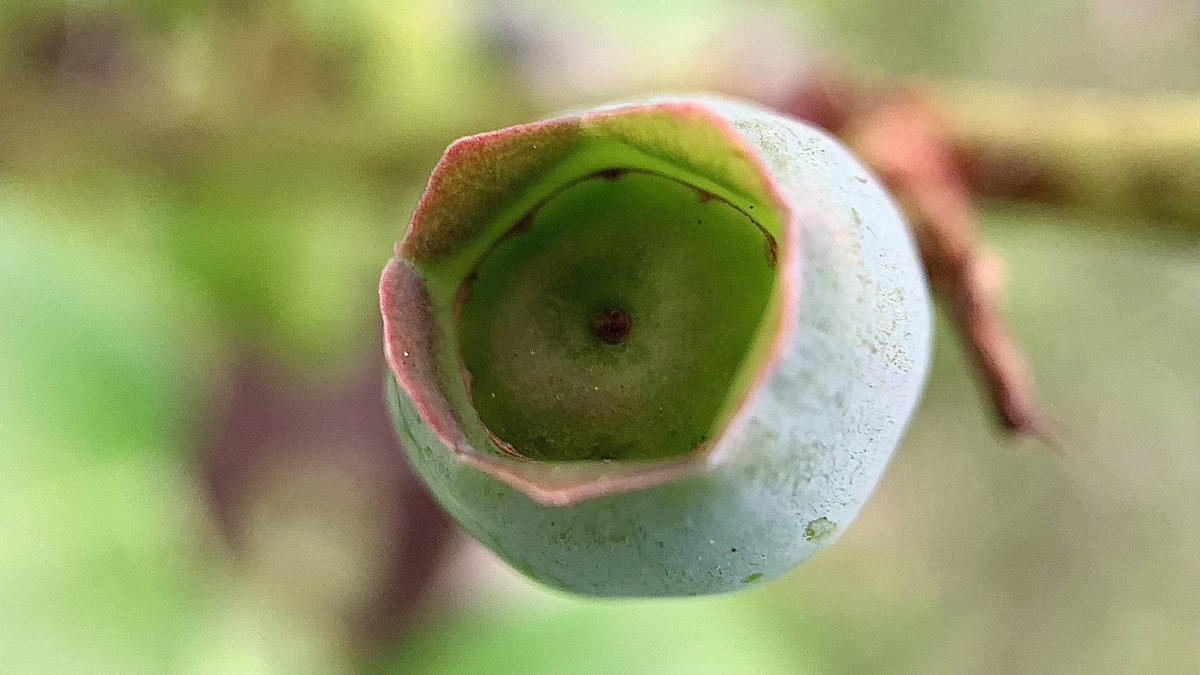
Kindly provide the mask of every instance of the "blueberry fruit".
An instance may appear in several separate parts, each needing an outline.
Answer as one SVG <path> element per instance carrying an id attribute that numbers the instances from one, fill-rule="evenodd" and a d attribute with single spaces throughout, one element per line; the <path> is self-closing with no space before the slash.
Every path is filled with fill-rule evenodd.
<path id="1" fill-rule="evenodd" d="M 929 357 L 930 305 L 925 279 L 907 228 L 891 198 L 863 166 L 832 138 L 803 124 L 742 102 L 695 96 L 623 103 L 458 140 L 445 152 L 381 281 L 380 295 L 389 368 L 389 398 L 398 434 L 412 463 L 438 501 L 473 535 L 520 571 L 547 585 L 576 593 L 603 596 L 673 596 L 733 591 L 775 578 L 836 539 L 861 509 L 886 467 L 923 389 Z"/>

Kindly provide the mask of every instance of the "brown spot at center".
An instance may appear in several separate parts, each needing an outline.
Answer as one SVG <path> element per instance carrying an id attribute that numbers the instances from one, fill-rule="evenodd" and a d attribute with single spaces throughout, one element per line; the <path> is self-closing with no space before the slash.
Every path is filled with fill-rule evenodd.
<path id="1" fill-rule="evenodd" d="M 620 344 L 627 339 L 631 326 L 631 319 L 626 312 L 618 308 L 614 308 L 605 311 L 596 316 L 592 325 L 593 331 L 597 337 L 607 344 Z"/>

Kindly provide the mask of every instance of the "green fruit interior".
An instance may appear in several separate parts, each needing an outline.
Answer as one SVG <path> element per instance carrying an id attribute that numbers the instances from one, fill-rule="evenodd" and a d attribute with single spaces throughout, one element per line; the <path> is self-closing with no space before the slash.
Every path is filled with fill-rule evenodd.
<path id="1" fill-rule="evenodd" d="M 754 206 L 739 207 L 685 183 L 652 172 L 608 170 L 568 183 L 531 211 L 484 255 L 461 288 L 457 345 L 474 409 L 491 434 L 522 456 L 545 461 L 658 459 L 684 453 L 711 439 L 749 384 L 749 373 L 765 350 L 764 326 L 774 311 L 776 281 L 775 242 L 754 218 Z"/>

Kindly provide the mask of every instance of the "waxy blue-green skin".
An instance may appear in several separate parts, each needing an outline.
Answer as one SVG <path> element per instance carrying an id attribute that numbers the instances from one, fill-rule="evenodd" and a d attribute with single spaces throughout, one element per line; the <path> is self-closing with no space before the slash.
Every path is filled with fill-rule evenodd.
<path id="1" fill-rule="evenodd" d="M 883 474 L 923 389 L 930 355 L 931 317 L 926 281 L 908 229 L 891 198 L 868 171 L 836 141 L 817 129 L 747 104 L 704 97 L 701 102 L 729 120 L 752 145 L 798 218 L 799 233 L 789 241 L 796 264 L 780 269 L 798 285 L 798 310 L 780 357 L 721 440 L 717 459 L 695 473 L 652 487 L 587 499 L 567 506 L 542 505 L 500 479 L 465 464 L 437 439 L 391 376 L 389 395 L 397 433 L 415 468 L 440 503 L 474 536 L 514 567 L 540 582 L 566 591 L 597 596 L 683 596 L 735 591 L 775 578 L 834 541 L 859 513 Z"/>

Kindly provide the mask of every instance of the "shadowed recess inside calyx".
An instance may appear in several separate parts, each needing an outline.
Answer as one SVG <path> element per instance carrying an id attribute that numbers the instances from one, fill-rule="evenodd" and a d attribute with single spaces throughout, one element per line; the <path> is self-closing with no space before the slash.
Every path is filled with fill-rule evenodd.
<path id="1" fill-rule="evenodd" d="M 776 243 L 754 219 L 753 205 L 742 209 L 695 187 L 651 172 L 610 170 L 570 183 L 528 214 L 488 252 L 465 283 L 458 319 L 459 348 L 474 408 L 492 435 L 519 455 L 542 461 L 659 459 L 684 453 L 711 440 L 749 386 L 754 367 L 766 354 L 765 326 L 776 311 Z"/>

